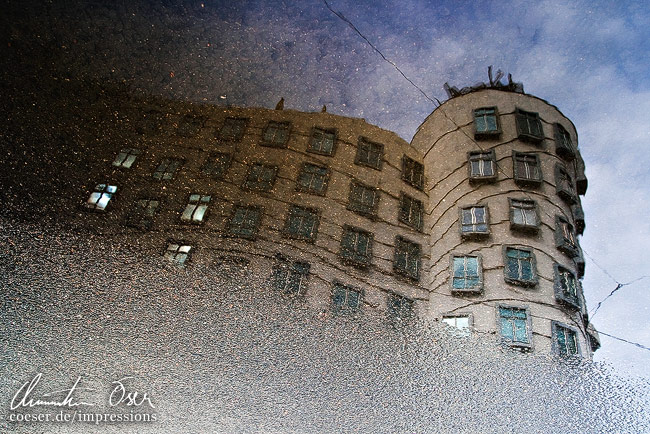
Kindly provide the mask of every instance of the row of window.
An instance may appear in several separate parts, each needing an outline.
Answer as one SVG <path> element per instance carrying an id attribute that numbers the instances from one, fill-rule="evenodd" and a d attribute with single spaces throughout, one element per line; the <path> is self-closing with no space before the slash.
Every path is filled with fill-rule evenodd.
<path id="1" fill-rule="evenodd" d="M 529 153 L 513 151 L 513 178 L 516 183 L 522 186 L 534 187 L 541 185 L 543 178 L 539 157 L 537 153 Z M 470 182 L 494 182 L 497 178 L 497 173 L 496 158 L 494 150 L 478 151 L 469 152 L 468 157 L 469 176 Z M 555 182 L 558 195 L 564 200 L 571 204 L 577 201 L 576 189 L 574 185 L 573 179 L 564 165 L 557 163 L 555 170 Z"/>
<path id="2" fill-rule="evenodd" d="M 525 308 L 501 305 L 497 307 L 498 313 L 498 325 L 500 336 L 504 342 L 517 347 L 528 348 L 532 348 L 532 331 L 528 310 Z M 580 354 L 576 329 L 552 320 L 552 333 L 553 351 L 561 356 L 568 357 Z M 470 315 L 466 314 L 455 314 L 451 315 L 443 315 L 442 322 L 455 330 L 455 334 L 459 336 L 467 336 L 471 333 L 472 319 Z"/>
<path id="3" fill-rule="evenodd" d="M 483 280 L 482 261 L 480 255 L 451 255 L 451 289 L 454 294 L 480 294 L 483 290 Z M 508 283 L 523 286 L 535 286 L 538 280 L 537 275 L 535 256 L 532 250 L 527 248 L 505 246 L 504 251 L 504 280 Z M 556 263 L 554 267 L 554 287 L 555 297 L 557 301 L 578 310 L 581 306 L 580 288 L 577 276 L 569 269 Z"/>
<path id="4" fill-rule="evenodd" d="M 355 163 L 375 169 L 381 170 L 383 161 L 384 145 L 370 140 L 364 137 L 360 137 L 358 142 Z M 307 151 L 328 156 L 334 156 L 336 138 L 336 130 L 313 127 Z M 259 145 L 273 147 L 286 147 L 289 138 L 290 126 L 289 122 L 270 121 L 264 131 Z M 424 183 L 424 172 L 422 164 L 404 155 L 402 162 L 402 179 L 416 188 L 423 189 Z M 226 141 L 241 141 L 248 119 L 240 118 L 227 118 L 219 134 L 220 139 Z M 121 150 L 113 163 L 115 167 L 130 168 L 142 151 L 131 148 L 126 148 Z M 158 179 L 171 179 L 181 160 L 167 160 L 161 164 L 153 176 Z M 223 158 L 223 154 L 218 156 Z"/>
<path id="5" fill-rule="evenodd" d="M 299 179 L 299 184 L 303 185 L 307 191 L 319 194 L 324 194 L 327 179 L 330 172 L 327 167 L 305 163 Z M 202 173 L 215 179 L 220 179 L 230 167 L 232 160 L 232 155 L 225 153 L 212 153 L 201 169 Z M 405 155 L 402 160 L 402 178 L 409 184 L 422 190 L 424 183 L 423 165 Z M 267 192 L 272 188 L 277 170 L 277 166 L 256 164 L 248 177 L 261 178 L 264 182 L 259 186 L 253 187 Z M 161 161 L 152 175 L 155 180 L 170 180 L 174 178 L 176 172 L 184 161 L 180 159 L 166 158 Z M 140 150 L 132 148 L 126 148 L 121 150 L 113 162 L 114 167 L 131 168 L 136 160 L 137 156 L 141 154 Z M 360 164 L 368 165 L 367 155 L 365 152 L 363 159 L 356 161 Z"/>
<path id="6" fill-rule="evenodd" d="M 355 227 L 345 226 L 342 237 L 340 254 L 343 261 L 362 268 L 371 264 L 373 236 L 370 232 Z M 293 205 L 289 209 L 283 232 L 291 238 L 312 242 L 316 240 L 320 219 L 319 210 Z M 235 207 L 228 225 L 228 233 L 232 236 L 254 239 L 259 229 L 263 210 L 257 206 L 246 206 L 240 205 Z M 419 278 L 420 264 L 420 245 L 404 238 L 398 236 L 395 243 L 394 272 L 416 280 Z M 144 198 L 136 201 L 134 208 L 127 218 L 128 225 L 142 229 L 149 229 L 160 204 L 158 199 Z M 208 195 L 192 194 L 180 217 L 183 222 L 200 223 L 205 217 L 212 197 Z M 91 208 L 104 210 L 118 187 L 99 183 L 85 205 Z M 361 202 L 350 201 L 353 207 L 367 205 Z M 350 196 L 356 199 L 363 196 Z"/>
<path id="7" fill-rule="evenodd" d="M 541 120 L 538 113 L 525 111 L 517 108 L 515 112 L 515 120 L 517 133 L 520 140 L 532 143 L 540 143 L 545 137 Z M 474 119 L 475 139 L 479 140 L 484 139 L 491 139 L 499 137 L 501 133 L 500 123 L 498 111 L 496 107 L 486 107 L 474 109 Z M 556 147 L 556 153 L 566 160 L 572 160 L 575 156 L 575 150 L 570 135 L 564 127 L 558 123 L 554 123 L 554 135 Z"/>
<path id="8" fill-rule="evenodd" d="M 379 190 L 354 181 L 350 184 L 349 197 L 347 208 L 363 216 L 371 218 L 375 218 L 380 197 Z M 297 191 L 323 195 L 329 179 L 329 171 L 325 168 L 305 163 L 297 179 Z M 273 187 L 276 177 L 277 167 L 257 163 L 252 165 L 242 187 L 252 191 L 268 191 Z M 417 230 L 422 230 L 424 209 L 422 201 L 416 199 L 402 192 L 400 199 L 398 220 L 403 223 Z M 211 199 L 209 195 L 192 194 L 186 207 L 180 219 L 185 222 L 200 223 L 205 219 L 207 209 Z M 131 225 L 147 229 L 160 203 L 159 199 L 141 199 L 136 204 L 136 208 Z M 97 184 L 86 203 L 86 207 L 98 211 L 104 211 L 117 190 L 116 186 L 105 184 Z M 315 239 L 315 235 L 308 239 Z"/>
<path id="9" fill-rule="evenodd" d="M 473 205 L 460 208 L 459 218 L 461 237 L 466 239 L 473 238 L 478 238 L 489 235 L 489 216 L 488 207 L 484 205 Z M 510 225 L 512 229 L 533 232 L 539 231 L 540 219 L 535 200 L 509 198 L 509 205 Z M 555 239 L 557 248 L 572 258 L 578 256 L 580 252 L 574 227 L 564 216 L 556 215 Z"/>
<path id="10" fill-rule="evenodd" d="M 273 269 L 272 281 L 274 288 L 282 294 L 292 297 L 304 295 L 306 291 L 307 279 L 311 264 L 299 261 L 292 261 L 280 257 Z M 336 313 L 353 313 L 360 310 L 363 302 L 363 291 L 359 288 L 338 282 L 334 282 L 331 295 L 332 307 Z M 393 317 L 405 319 L 412 318 L 414 301 L 397 293 L 390 293 L 387 301 L 388 313 Z"/>

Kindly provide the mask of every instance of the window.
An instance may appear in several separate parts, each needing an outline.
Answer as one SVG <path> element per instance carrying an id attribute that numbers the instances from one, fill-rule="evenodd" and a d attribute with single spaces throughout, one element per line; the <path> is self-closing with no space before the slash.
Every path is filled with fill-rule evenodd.
<path id="1" fill-rule="evenodd" d="M 388 312 L 390 316 L 393 320 L 397 319 L 398 320 L 407 321 L 411 319 L 413 315 L 413 300 L 401 295 L 393 293 L 390 293 L 388 297 Z"/>
<path id="2" fill-rule="evenodd" d="M 555 297 L 557 301 L 576 309 L 580 309 L 581 305 L 579 291 L 579 284 L 575 274 L 568 269 L 558 264 L 554 265 L 555 276 L 554 287 Z"/>
<path id="3" fill-rule="evenodd" d="M 513 163 L 514 167 L 513 174 L 515 182 L 519 184 L 533 186 L 541 184 L 542 178 L 542 174 L 538 155 L 534 153 L 522 153 L 513 151 Z"/>
<path id="4" fill-rule="evenodd" d="M 489 223 L 488 210 L 486 206 L 472 206 L 468 207 L 460 208 L 460 213 L 461 235 L 463 238 L 482 237 L 489 234 Z"/>
<path id="5" fill-rule="evenodd" d="M 500 332 L 502 339 L 506 342 L 514 346 L 531 347 L 531 333 L 527 309 L 505 306 L 499 306 L 498 309 L 499 314 Z"/>
<path id="6" fill-rule="evenodd" d="M 492 149 L 491 151 L 484 151 L 468 152 L 468 158 L 469 176 L 470 182 L 488 182 L 496 180 L 497 176 L 496 169 L 496 160 L 495 153 Z"/>
<path id="7" fill-rule="evenodd" d="M 349 209 L 358 213 L 364 216 L 374 217 L 376 215 L 379 198 L 379 192 L 375 189 L 353 181 L 350 185 L 350 190 L 348 208 Z"/>
<path id="8" fill-rule="evenodd" d="M 365 138 L 361 137 L 358 142 L 358 146 L 355 161 L 356 164 L 367 166 L 379 170 L 381 170 L 383 158 L 383 153 L 384 145 L 370 141 Z"/>
<path id="9" fill-rule="evenodd" d="M 585 220 L 584 211 L 579 203 L 572 206 L 571 209 L 576 229 L 576 233 L 582 235 L 584 231 L 585 227 Z"/>
<path id="10" fill-rule="evenodd" d="M 544 139 L 544 135 L 541 122 L 538 113 L 529 112 L 517 109 L 515 114 L 518 137 L 523 141 L 534 143 L 539 143 Z"/>
<path id="11" fill-rule="evenodd" d="M 570 204 L 576 203 L 576 192 L 571 175 L 569 174 L 567 170 L 563 165 L 557 164 L 555 169 L 555 173 L 556 189 L 558 195 L 564 200 Z"/>
<path id="12" fill-rule="evenodd" d="M 467 256 L 452 256 L 452 292 L 481 292 L 483 284 L 482 279 L 481 257 L 473 255 L 469 255 Z"/>
<path id="13" fill-rule="evenodd" d="M 420 245 L 398 236 L 396 237 L 395 246 L 394 271 L 397 273 L 415 280 L 419 279 L 420 261 Z"/>
<path id="14" fill-rule="evenodd" d="M 259 228 L 261 219 L 261 210 L 257 207 L 237 206 L 235 208 L 229 224 L 229 233 L 234 236 L 246 238 L 254 238 Z"/>
<path id="15" fill-rule="evenodd" d="M 269 122 L 263 133 L 261 145 L 265 146 L 278 147 L 286 147 L 289 136 L 290 122 L 283 122 L 269 121 Z"/>
<path id="16" fill-rule="evenodd" d="M 409 184 L 421 190 L 424 188 L 424 166 L 420 163 L 406 156 L 403 156 L 402 163 L 402 179 Z"/>
<path id="17" fill-rule="evenodd" d="M 212 153 L 208 158 L 205 163 L 202 169 L 203 174 L 213 177 L 215 179 L 219 179 L 223 177 L 223 176 L 230 166 L 232 159 L 231 154 L 221 153 Z"/>
<path id="18" fill-rule="evenodd" d="M 178 159 L 163 159 L 153 174 L 153 178 L 159 180 L 169 180 L 173 179 L 175 173 L 182 163 L 182 161 Z"/>
<path id="19" fill-rule="evenodd" d="M 85 204 L 87 208 L 92 209 L 98 211 L 104 211 L 112 197 L 117 192 L 117 187 L 112 185 L 104 184 L 97 184 L 94 190 Z"/>
<path id="20" fill-rule="evenodd" d="M 556 353 L 563 357 L 579 356 L 579 348 L 576 330 L 563 324 L 553 321 L 552 322 L 553 346 Z"/>
<path id="21" fill-rule="evenodd" d="M 537 281 L 535 258 L 532 250 L 523 248 L 505 247 L 505 281 L 509 283 L 524 286 L 531 286 L 536 285 Z"/>
<path id="22" fill-rule="evenodd" d="M 173 264 L 179 267 L 184 267 L 188 259 L 190 251 L 192 248 L 191 246 L 182 243 L 174 242 L 170 242 L 165 252 L 164 257 Z"/>
<path id="23" fill-rule="evenodd" d="M 224 120 L 223 125 L 220 130 L 218 134 L 218 139 L 225 141 L 239 142 L 243 137 L 248 121 L 248 119 L 244 118 L 237 118 L 229 117 Z"/>
<path id="24" fill-rule="evenodd" d="M 372 254 L 372 247 L 373 237 L 371 233 L 360 229 L 348 226 L 345 225 L 341 242 L 341 256 L 344 261 L 353 263 L 358 266 L 367 266 L 370 262 Z"/>
<path id="25" fill-rule="evenodd" d="M 244 184 L 245 188 L 255 191 L 269 191 L 272 189 L 275 182 L 277 171 L 277 167 L 256 163 L 251 168 Z"/>
<path id="26" fill-rule="evenodd" d="M 510 226 L 512 229 L 533 231 L 538 231 L 540 220 L 538 214 L 536 202 L 534 200 L 522 199 L 515 199 L 509 198 L 510 210 Z"/>
<path id="27" fill-rule="evenodd" d="M 499 136 L 501 132 L 498 117 L 497 107 L 487 107 L 485 108 L 481 108 L 474 110 L 475 139 L 487 139 L 497 137 Z"/>
<path id="28" fill-rule="evenodd" d="M 471 332 L 471 315 L 460 315 L 444 315 L 442 318 L 442 322 L 451 328 L 452 334 L 459 337 L 466 337 L 470 336 Z"/>
<path id="29" fill-rule="evenodd" d="M 298 177 L 297 184 L 297 190 L 299 191 L 316 194 L 324 195 L 326 189 L 329 176 L 329 171 L 327 168 L 307 163 L 305 163 Z"/>
<path id="30" fill-rule="evenodd" d="M 288 296 L 300 296 L 305 294 L 307 286 L 307 278 L 311 265 L 305 262 L 290 261 L 281 257 L 273 270 L 272 279 L 274 288 L 281 293 Z"/>
<path id="31" fill-rule="evenodd" d="M 335 150 L 336 136 L 335 130 L 328 130 L 320 128 L 313 128 L 309 144 L 307 151 L 324 155 L 331 156 L 333 155 Z"/>
<path id="32" fill-rule="evenodd" d="M 561 157 L 565 159 L 570 161 L 575 157 L 575 153 L 573 145 L 570 134 L 566 130 L 562 125 L 555 123 L 555 135 L 556 153 Z"/>
<path id="33" fill-rule="evenodd" d="M 184 137 L 191 137 L 197 135 L 203 127 L 206 119 L 204 117 L 192 115 L 185 115 L 180 121 L 178 125 L 177 132 L 178 135 Z"/>
<path id="34" fill-rule="evenodd" d="M 558 215 L 556 218 L 556 229 L 555 231 L 556 247 L 570 257 L 574 257 L 579 254 L 579 250 L 574 229 L 567 219 Z"/>
<path id="35" fill-rule="evenodd" d="M 423 226 L 423 206 L 422 202 L 407 195 L 402 192 L 399 216 L 399 221 L 400 221 L 418 230 L 421 230 Z"/>
<path id="36" fill-rule="evenodd" d="M 352 313 L 358 310 L 360 307 L 362 295 L 360 290 L 337 282 L 335 282 L 332 291 L 332 302 L 333 308 L 336 313 Z"/>
<path id="37" fill-rule="evenodd" d="M 185 222 L 199 223 L 203 221 L 206 212 L 211 198 L 212 197 L 208 195 L 192 194 L 189 199 L 189 202 L 186 206 L 181 216 L 181 220 Z"/>
<path id="38" fill-rule="evenodd" d="M 157 210 L 160 203 L 158 199 L 141 199 L 136 202 L 133 210 L 127 219 L 127 224 L 130 226 L 145 230 L 149 229 L 153 222 L 153 217 Z"/>
<path id="39" fill-rule="evenodd" d="M 284 230 L 287 235 L 293 238 L 309 241 L 313 241 L 316 239 L 319 223 L 319 216 L 317 210 L 295 206 L 291 206 Z"/>
<path id="40" fill-rule="evenodd" d="M 113 166 L 124 168 L 131 168 L 137 157 L 137 156 L 141 154 L 141 150 L 130 148 L 123 148 L 120 152 L 116 158 L 113 162 Z"/>

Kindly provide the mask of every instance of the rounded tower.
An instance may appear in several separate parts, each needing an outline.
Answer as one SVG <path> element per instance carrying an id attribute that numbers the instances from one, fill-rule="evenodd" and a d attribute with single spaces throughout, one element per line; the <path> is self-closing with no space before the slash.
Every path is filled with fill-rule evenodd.
<path id="1" fill-rule="evenodd" d="M 578 236 L 584 231 L 584 219 L 579 196 L 585 193 L 587 185 L 575 127 L 557 108 L 542 99 L 523 93 L 522 88 L 510 89 L 483 86 L 454 93 L 425 120 L 412 140 L 412 145 L 423 154 L 428 196 L 424 231 L 429 237 L 430 262 L 422 284 L 430 289 L 429 315 L 453 325 L 471 327 L 478 332 L 493 333 L 506 344 L 523 350 L 589 357 L 597 344 L 597 337 L 588 322 L 580 280 L 585 269 Z"/>

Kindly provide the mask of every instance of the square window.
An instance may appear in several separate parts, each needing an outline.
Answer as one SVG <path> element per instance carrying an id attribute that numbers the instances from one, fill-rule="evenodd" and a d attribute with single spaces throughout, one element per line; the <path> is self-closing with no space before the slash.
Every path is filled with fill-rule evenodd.
<path id="1" fill-rule="evenodd" d="M 580 294 L 580 289 L 578 281 L 575 274 L 568 269 L 555 263 L 554 268 L 555 274 L 554 287 L 555 297 L 557 301 L 575 309 L 581 309 Z"/>
<path id="2" fill-rule="evenodd" d="M 276 147 L 286 147 L 289 138 L 290 124 L 289 122 L 283 122 L 269 121 L 269 122 L 263 133 L 261 145 L 265 146 Z"/>
<path id="3" fill-rule="evenodd" d="M 423 224 L 423 205 L 421 201 L 402 193 L 401 198 L 399 217 L 399 221 L 400 221 L 418 230 L 422 230 Z"/>
<path id="4" fill-rule="evenodd" d="M 169 180 L 173 179 L 176 171 L 181 165 L 182 161 L 178 159 L 163 159 L 153 174 L 153 178 L 159 180 Z"/>
<path id="5" fill-rule="evenodd" d="M 376 189 L 353 181 L 350 185 L 348 208 L 349 209 L 361 215 L 369 217 L 375 217 L 379 200 L 379 193 Z"/>
<path id="6" fill-rule="evenodd" d="M 264 191 L 268 192 L 272 189 L 276 179 L 277 170 L 278 170 L 276 166 L 272 166 L 256 163 L 251 167 L 244 185 L 245 188 L 255 191 Z"/>
<path id="7" fill-rule="evenodd" d="M 510 210 L 510 228 L 525 231 L 536 232 L 539 227 L 540 221 L 537 209 L 537 205 L 534 200 L 522 199 L 515 199 L 509 198 Z"/>
<path id="8" fill-rule="evenodd" d="M 542 179 L 542 175 L 539 158 L 536 153 L 522 153 L 513 151 L 513 163 L 514 167 L 513 174 L 515 182 L 521 185 L 536 186 L 541 184 Z"/>
<path id="9" fill-rule="evenodd" d="M 149 230 L 153 222 L 153 218 L 160 204 L 159 199 L 140 199 L 135 203 L 134 208 L 127 218 L 127 225 L 144 230 Z"/>
<path id="10" fill-rule="evenodd" d="M 334 154 L 336 141 L 336 131 L 319 128 L 313 128 L 309 144 L 307 151 L 323 155 L 331 156 Z"/>
<path id="11" fill-rule="evenodd" d="M 295 297 L 304 295 L 307 288 L 307 278 L 310 268 L 310 263 L 295 261 L 295 262 L 280 258 L 273 270 L 272 279 L 274 288 L 279 292 L 290 297 Z"/>
<path id="12" fill-rule="evenodd" d="M 388 314 L 392 320 L 407 321 L 411 320 L 413 317 L 413 300 L 401 295 L 393 293 L 389 293 L 387 302 Z"/>
<path id="13" fill-rule="evenodd" d="M 576 330 L 573 328 L 552 320 L 553 345 L 555 353 L 562 357 L 570 357 L 579 355 L 579 347 Z"/>
<path id="14" fill-rule="evenodd" d="M 372 142 L 365 138 L 361 137 L 358 142 L 357 152 L 355 162 L 357 164 L 370 167 L 379 170 L 381 170 L 383 159 L 383 155 L 384 145 L 379 143 Z"/>
<path id="15" fill-rule="evenodd" d="M 173 264 L 181 268 L 185 266 L 189 257 L 190 252 L 192 248 L 190 245 L 184 244 L 181 242 L 170 242 L 164 254 L 164 257 Z"/>
<path id="16" fill-rule="evenodd" d="M 503 341 L 515 346 L 519 346 L 529 348 L 531 347 L 531 332 L 527 309 L 505 306 L 499 306 L 498 309 L 499 316 L 500 334 Z"/>
<path id="17" fill-rule="evenodd" d="M 290 237 L 307 241 L 315 241 L 317 234 L 319 223 L 319 216 L 317 210 L 313 209 L 305 208 L 293 205 L 290 209 L 286 222 L 284 232 Z"/>
<path id="18" fill-rule="evenodd" d="M 305 162 L 298 177 L 297 184 L 297 190 L 303 192 L 321 195 L 324 195 L 327 185 L 329 177 L 329 170 L 328 168 L 306 163 Z"/>
<path id="19" fill-rule="evenodd" d="M 533 143 L 539 143 L 544 139 L 544 135 L 541 121 L 538 113 L 524 111 L 517 108 L 515 113 L 518 136 L 522 141 Z"/>
<path id="20" fill-rule="evenodd" d="M 564 166 L 558 163 L 555 168 L 555 172 L 556 190 L 558 195 L 565 201 L 570 204 L 574 204 L 576 201 L 576 192 L 573 181 L 572 177 Z"/>
<path id="21" fill-rule="evenodd" d="M 259 228 L 261 220 L 261 211 L 259 207 L 237 206 L 235 208 L 229 224 L 229 233 L 234 236 L 251 239 L 255 237 Z"/>
<path id="22" fill-rule="evenodd" d="M 461 337 L 467 337 L 471 335 L 471 323 L 472 323 L 470 315 L 464 315 L 444 315 L 442 318 L 442 322 L 447 325 L 454 336 Z"/>
<path id="23" fill-rule="evenodd" d="M 537 284 L 537 277 L 535 259 L 533 252 L 529 249 L 522 248 L 506 247 L 505 250 L 505 267 L 504 271 L 505 275 L 505 281 L 509 283 L 524 286 L 533 286 Z"/>
<path id="24" fill-rule="evenodd" d="M 578 244 L 573 226 L 569 223 L 567 219 L 558 215 L 556 218 L 556 226 L 555 233 L 556 247 L 570 257 L 576 257 L 579 253 L 579 249 Z"/>
<path id="25" fill-rule="evenodd" d="M 191 194 L 189 200 L 181 216 L 181 220 L 184 222 L 201 223 L 204 219 L 211 197 L 210 195 Z"/>
<path id="26" fill-rule="evenodd" d="M 222 126 L 218 133 L 218 139 L 224 141 L 239 142 L 243 137 L 248 121 L 248 119 L 244 118 L 239 118 L 229 117 L 224 120 L 224 122 Z"/>
<path id="27" fill-rule="evenodd" d="M 402 163 L 402 179 L 409 184 L 421 190 L 424 188 L 424 166 L 420 163 L 406 156 L 403 156 Z"/>
<path id="28" fill-rule="evenodd" d="M 483 237 L 489 235 L 489 221 L 488 210 L 486 206 L 472 206 L 468 207 L 460 208 L 460 214 L 461 236 L 465 238 Z"/>
<path id="29" fill-rule="evenodd" d="M 97 184 L 94 190 L 85 204 L 87 208 L 98 211 L 104 211 L 110 201 L 117 190 L 116 186 L 105 184 Z"/>
<path id="30" fill-rule="evenodd" d="M 481 259 L 478 255 L 457 256 L 453 255 L 452 258 L 452 292 L 459 292 L 480 293 L 483 287 Z"/>
<path id="31" fill-rule="evenodd" d="M 193 115 L 186 115 L 178 122 L 177 135 L 184 137 L 192 137 L 198 134 L 205 124 L 206 118 L 204 117 Z"/>
<path id="32" fill-rule="evenodd" d="M 469 176 L 470 182 L 489 182 L 497 180 L 495 151 L 491 150 L 489 151 L 477 151 L 468 153 L 468 158 Z"/>
<path id="33" fill-rule="evenodd" d="M 475 139 L 486 139 L 498 137 L 501 133 L 497 109 L 496 107 L 486 107 L 474 110 Z"/>
<path id="34" fill-rule="evenodd" d="M 120 152 L 112 164 L 114 166 L 124 168 L 131 168 L 137 157 L 137 156 L 141 154 L 140 150 L 132 148 L 123 148 Z"/>
<path id="35" fill-rule="evenodd" d="M 363 267 L 368 265 L 370 263 L 372 255 L 372 247 L 373 237 L 371 233 L 360 229 L 348 226 L 345 225 L 341 242 L 341 256 L 345 262 L 349 262 L 355 265 Z"/>
<path id="36" fill-rule="evenodd" d="M 567 131 L 562 125 L 555 123 L 555 133 L 556 153 L 561 157 L 569 161 L 575 158 L 575 153 L 573 145 L 570 134 Z"/>
<path id="37" fill-rule="evenodd" d="M 395 272 L 415 280 L 419 280 L 420 260 L 420 254 L 421 250 L 420 245 L 398 236 L 395 242 L 395 252 L 394 265 L 393 267 Z"/>
<path id="38" fill-rule="evenodd" d="M 202 174 L 213 177 L 215 179 L 221 179 L 224 175 L 230 166 L 232 159 L 231 155 L 226 153 L 211 153 L 202 168 Z"/>
<path id="39" fill-rule="evenodd" d="M 359 310 L 360 306 L 361 306 L 362 294 L 359 289 L 336 282 L 335 281 L 332 291 L 332 302 L 333 310 L 337 313 L 353 313 Z"/>

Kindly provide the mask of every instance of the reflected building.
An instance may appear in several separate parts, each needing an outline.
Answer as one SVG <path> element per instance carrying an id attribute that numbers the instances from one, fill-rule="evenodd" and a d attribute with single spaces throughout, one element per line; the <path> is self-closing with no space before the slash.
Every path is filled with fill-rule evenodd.
<path id="1" fill-rule="evenodd" d="M 487 86 L 455 92 L 423 122 L 410 143 L 391 132 L 357 119 L 323 112 L 307 113 L 278 107 L 274 110 L 130 99 L 112 107 L 111 133 L 100 138 L 91 164 L 82 171 L 89 177 L 67 201 L 76 219 L 95 234 L 116 237 L 159 258 L 162 267 L 199 267 L 242 268 L 266 282 L 270 290 L 327 314 L 360 315 L 370 312 L 386 316 L 388 323 L 406 323 L 414 319 L 445 322 L 460 334 L 479 333 L 518 350 L 588 357 L 599 346 L 597 333 L 589 323 L 581 283 L 585 266 L 578 240 L 586 225 L 579 198 L 588 189 L 574 125 L 555 106 L 524 92 L 519 86 Z"/>

